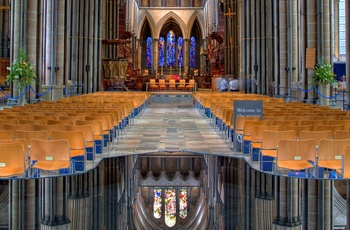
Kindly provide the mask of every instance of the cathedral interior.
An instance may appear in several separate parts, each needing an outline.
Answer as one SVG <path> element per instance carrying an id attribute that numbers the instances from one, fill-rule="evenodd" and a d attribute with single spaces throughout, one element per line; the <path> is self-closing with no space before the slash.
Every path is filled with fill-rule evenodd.
<path id="1" fill-rule="evenodd" d="M 15 139 L 18 146 L 21 131 L 38 131 L 41 125 L 57 125 L 73 132 L 78 125 L 91 127 L 93 148 L 88 146 L 88 136 L 84 131 L 83 156 L 72 156 L 75 150 L 70 142 L 70 166 L 64 169 L 46 170 L 35 168 L 35 145 L 26 142 L 25 172 L 15 176 L 4 176 L 5 160 L 0 155 L 0 229 L 189 229 L 348 229 L 350 225 L 350 182 L 345 175 L 346 163 L 336 170 L 320 169 L 316 160 L 309 170 L 285 171 L 278 168 L 278 158 L 272 159 L 254 151 L 253 147 L 246 152 L 245 133 L 238 134 L 237 114 L 254 110 L 257 114 L 244 116 L 267 117 L 287 117 L 287 112 L 296 116 L 324 116 L 324 125 L 334 118 L 343 131 L 350 131 L 350 123 L 345 123 L 349 107 L 350 69 L 350 1 L 340 0 L 151 0 L 0 0 L 0 153 L 7 147 L 6 139 Z M 314 79 L 318 68 L 324 65 L 332 66 L 332 84 L 325 87 L 315 84 Z M 221 92 L 223 79 L 227 80 L 226 91 L 230 91 L 229 81 L 238 80 L 237 92 Z M 36 73 L 29 80 L 21 81 L 25 65 Z M 47 130 L 46 140 L 54 140 L 56 130 Z M 236 110 L 237 101 L 244 101 L 243 109 Z M 24 64 L 14 75 L 16 63 Z M 10 134 L 4 132 L 14 124 Z M 342 160 L 340 152 L 334 160 Z M 301 160 L 301 156 L 294 156 L 294 160 Z M 258 106 L 251 101 L 263 102 Z"/>

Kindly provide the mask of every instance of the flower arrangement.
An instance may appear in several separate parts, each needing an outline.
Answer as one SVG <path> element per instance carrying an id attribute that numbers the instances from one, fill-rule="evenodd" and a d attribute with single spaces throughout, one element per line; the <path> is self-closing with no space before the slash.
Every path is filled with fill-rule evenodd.
<path id="1" fill-rule="evenodd" d="M 335 75 L 333 71 L 333 66 L 329 64 L 323 64 L 319 65 L 316 65 L 315 68 L 315 73 L 313 77 L 313 84 L 328 84 L 330 83 L 332 85 L 336 84 L 337 82 L 334 77 Z"/>
<path id="2" fill-rule="evenodd" d="M 19 57 L 13 61 L 12 65 L 6 68 L 10 71 L 10 73 L 7 77 L 7 81 L 10 83 L 17 81 L 20 83 L 20 87 L 25 87 L 29 86 L 32 82 L 32 80 L 38 81 L 36 73 L 33 67 L 27 60 L 27 55 L 21 50 L 19 50 Z"/>

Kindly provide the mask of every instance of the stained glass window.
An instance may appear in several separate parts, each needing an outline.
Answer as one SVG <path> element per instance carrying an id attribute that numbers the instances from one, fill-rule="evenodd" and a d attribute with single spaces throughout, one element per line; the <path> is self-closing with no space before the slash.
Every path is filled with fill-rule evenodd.
<path id="1" fill-rule="evenodd" d="M 165 224 L 170 227 L 174 226 L 176 223 L 176 193 L 175 189 L 166 189 L 165 192 Z"/>
<path id="2" fill-rule="evenodd" d="M 160 37 L 159 42 L 159 65 L 160 67 L 164 66 L 164 56 L 165 42 L 164 37 Z"/>
<path id="3" fill-rule="evenodd" d="M 175 35 L 173 31 L 171 30 L 170 30 L 167 35 L 167 67 L 175 67 Z"/>
<path id="4" fill-rule="evenodd" d="M 196 67 L 196 39 L 192 36 L 190 39 L 190 67 Z"/>
<path id="5" fill-rule="evenodd" d="M 148 37 L 146 41 L 146 66 L 147 68 L 151 68 L 152 67 L 152 63 L 153 45 L 152 38 L 150 37 Z"/>
<path id="6" fill-rule="evenodd" d="M 184 219 L 185 218 L 187 217 L 187 189 L 180 189 L 179 200 L 179 216 Z"/>
<path id="7" fill-rule="evenodd" d="M 154 217 L 158 219 L 161 218 L 162 214 L 162 189 L 154 189 L 154 196 L 153 209 L 153 213 Z"/>
<path id="8" fill-rule="evenodd" d="M 178 39 L 178 52 L 177 56 L 178 64 L 179 67 L 183 67 L 183 39 L 184 38 L 180 37 Z"/>

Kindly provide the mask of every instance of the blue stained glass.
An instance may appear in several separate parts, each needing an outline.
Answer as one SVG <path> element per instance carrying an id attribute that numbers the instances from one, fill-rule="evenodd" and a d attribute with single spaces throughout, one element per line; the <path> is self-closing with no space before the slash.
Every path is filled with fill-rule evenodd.
<path id="1" fill-rule="evenodd" d="M 165 45 L 165 41 L 164 37 L 160 37 L 159 42 L 159 67 L 165 66 L 164 65 L 164 53 Z"/>
<path id="2" fill-rule="evenodd" d="M 190 67 L 196 67 L 196 39 L 192 36 L 190 39 Z"/>
<path id="3" fill-rule="evenodd" d="M 183 39 L 184 38 L 180 37 L 178 39 L 178 55 L 177 53 L 178 65 L 179 67 L 183 67 Z"/>
<path id="4" fill-rule="evenodd" d="M 152 61 L 153 55 L 152 57 L 153 51 L 153 45 L 152 38 L 150 37 L 148 37 L 146 41 L 146 66 L 147 68 L 151 68 L 152 66 Z"/>
<path id="5" fill-rule="evenodd" d="M 167 67 L 175 67 L 175 35 L 173 31 L 171 30 L 170 30 L 167 35 Z"/>

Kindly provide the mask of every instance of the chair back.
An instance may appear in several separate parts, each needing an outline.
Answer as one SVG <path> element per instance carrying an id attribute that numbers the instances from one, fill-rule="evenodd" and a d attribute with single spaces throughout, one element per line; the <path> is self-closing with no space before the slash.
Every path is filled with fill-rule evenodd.
<path id="1" fill-rule="evenodd" d="M 34 163 L 32 167 L 41 169 L 46 170 L 56 170 L 64 168 L 69 168 L 71 164 L 70 161 L 70 148 L 68 139 L 52 140 L 43 140 L 33 139 L 31 146 L 31 159 Z"/>
<path id="2" fill-rule="evenodd" d="M 316 162 L 316 144 L 315 140 L 280 140 L 278 145 L 277 156 L 276 160 L 277 168 L 284 168 L 292 170 L 303 170 L 308 168 L 312 168 L 313 166 L 311 162 Z"/>
<path id="3" fill-rule="evenodd" d="M 25 171 L 26 171 L 25 162 L 25 153 L 23 144 L 18 142 L 15 142 L 11 143 L 0 143 L 0 177 L 6 177 L 19 176 L 24 175 Z"/>
<path id="4" fill-rule="evenodd" d="M 11 130 L 0 130 L 0 140 L 3 139 L 13 139 L 14 135 L 13 136 L 13 131 Z"/>
<path id="5" fill-rule="evenodd" d="M 334 134 L 334 139 L 350 139 L 350 131 L 340 130 L 336 130 Z"/>
<path id="6" fill-rule="evenodd" d="M 28 131 L 20 130 L 15 132 L 15 138 L 18 139 L 22 139 L 20 138 L 26 139 L 29 145 L 31 145 L 32 138 L 33 139 L 48 140 L 49 138 L 49 132 L 47 130 L 33 131 Z"/>
<path id="7" fill-rule="evenodd" d="M 333 137 L 332 131 L 331 130 L 317 131 L 311 131 L 303 130 L 301 131 L 300 132 L 299 139 L 302 140 L 310 139 L 314 139 L 315 140 L 317 145 L 319 145 L 320 140 L 323 139 L 332 139 Z"/>
<path id="8" fill-rule="evenodd" d="M 338 140 L 330 139 L 321 139 L 320 142 L 318 150 L 318 161 L 329 160 L 341 160 L 342 153 L 345 147 L 345 146 L 350 145 L 350 139 L 342 139 Z"/>

